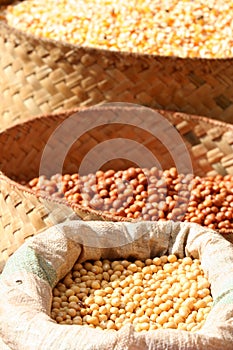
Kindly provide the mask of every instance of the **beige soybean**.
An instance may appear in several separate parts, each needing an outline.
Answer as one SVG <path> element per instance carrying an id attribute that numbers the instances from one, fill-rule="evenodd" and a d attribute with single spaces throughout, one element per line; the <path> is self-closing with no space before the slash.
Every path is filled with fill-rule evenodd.
<path id="1" fill-rule="evenodd" d="M 180 329 L 193 332 L 199 330 L 203 325 L 211 309 L 213 300 L 209 289 L 210 285 L 203 271 L 199 260 L 188 257 L 179 260 L 175 255 L 166 255 L 143 261 L 99 261 L 89 261 L 82 264 L 76 263 L 73 268 L 53 290 L 53 297 L 51 311 L 51 316 L 57 323 L 66 324 L 87 325 L 104 329 L 118 330 L 127 323 L 132 323 L 137 332 L 165 328 Z M 92 271 L 98 279 L 91 280 L 90 287 L 86 287 L 90 279 L 85 279 L 76 283 L 76 276 L 78 271 L 83 276 L 90 276 L 87 271 Z M 106 281 L 104 276 L 106 273 L 115 277 Z M 196 271 L 195 276 L 190 275 L 190 270 Z M 124 274 L 127 271 L 132 271 L 131 275 Z M 188 279 L 188 273 L 190 278 L 195 277 L 194 279 Z"/>

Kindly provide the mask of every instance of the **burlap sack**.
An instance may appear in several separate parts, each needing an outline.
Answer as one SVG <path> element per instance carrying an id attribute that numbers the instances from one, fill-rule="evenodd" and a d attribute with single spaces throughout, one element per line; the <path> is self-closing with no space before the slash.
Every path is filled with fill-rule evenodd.
<path id="1" fill-rule="evenodd" d="M 175 350 L 181 349 L 185 350 L 200 349 L 233 350 L 233 245 L 215 232 L 190 223 L 159 222 L 123 223 L 68 221 L 37 235 L 18 249 L 9 260 L 3 271 L 0 282 L 0 337 L 3 345 L 1 349 L 28 350 L 101 350 L 109 349 L 124 350 L 164 349 Z M 179 257 L 190 256 L 201 259 L 203 268 L 209 279 L 214 300 L 214 305 L 202 330 L 194 333 L 172 329 L 135 333 L 132 326 L 125 326 L 119 331 L 104 331 L 83 326 L 73 325 L 58 325 L 49 317 L 52 287 L 70 270 L 77 259 L 81 262 L 90 259 L 110 258 L 115 259 L 133 257 L 140 259 L 157 256 L 168 253 L 176 253 Z"/>

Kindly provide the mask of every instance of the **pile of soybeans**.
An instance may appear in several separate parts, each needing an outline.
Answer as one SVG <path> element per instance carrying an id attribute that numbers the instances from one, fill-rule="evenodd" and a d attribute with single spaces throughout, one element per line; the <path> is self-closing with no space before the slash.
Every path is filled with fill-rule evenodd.
<path id="1" fill-rule="evenodd" d="M 87 325 L 93 328 L 118 330 L 126 324 L 132 323 L 136 332 L 171 328 L 195 332 L 202 327 L 211 309 L 213 301 L 210 291 L 210 285 L 202 269 L 200 260 L 187 257 L 181 259 L 173 255 L 163 256 L 143 261 L 137 260 L 133 261 L 123 260 L 109 261 L 111 260 L 88 261 L 81 263 L 76 263 L 73 268 L 56 286 L 53 290 L 51 316 L 58 324 L 66 324 Z"/>

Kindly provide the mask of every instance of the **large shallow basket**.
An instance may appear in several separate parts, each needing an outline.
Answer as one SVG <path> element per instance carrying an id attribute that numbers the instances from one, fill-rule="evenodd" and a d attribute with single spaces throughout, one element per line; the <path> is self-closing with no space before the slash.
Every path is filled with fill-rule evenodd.
<path id="1" fill-rule="evenodd" d="M 152 153 L 163 170 L 175 165 L 170 153 L 169 146 L 172 142 L 171 138 L 174 131 L 180 137 L 179 142 L 183 143 L 192 166 L 194 175 L 201 176 L 219 174 L 233 174 L 233 125 L 202 117 L 167 111 L 153 111 L 147 108 L 130 105 L 126 107 L 121 105 L 113 106 L 106 105 L 97 107 L 87 108 L 40 116 L 9 128 L 0 133 L 0 158 L 2 174 L 0 176 L 0 236 L 0 261 L 3 265 L 6 260 L 25 239 L 50 226 L 63 221 L 68 217 L 75 215 L 85 220 L 122 220 L 118 217 L 104 214 L 99 211 L 85 209 L 79 205 L 75 205 L 71 208 L 57 200 L 53 200 L 40 194 L 36 195 L 23 186 L 19 185 L 19 182 L 29 180 L 41 174 L 52 175 L 56 172 L 71 173 L 78 172 L 83 160 L 95 148 L 102 143 L 116 139 L 130 139 L 142 145 Z M 128 168 L 131 164 L 132 149 L 129 149 L 129 154 L 125 150 L 124 157 L 118 158 L 112 153 L 112 160 L 104 164 L 105 170 L 109 168 L 121 169 Z M 168 139 L 163 144 L 157 135 L 150 134 L 144 126 L 151 123 L 151 114 L 162 119 L 162 133 Z M 59 159 L 62 150 L 66 150 L 64 160 L 61 167 Z M 46 160 L 45 154 L 51 148 L 53 156 Z M 142 157 L 138 154 L 136 165 L 141 165 Z M 75 142 L 71 143 L 70 133 L 77 136 Z M 79 138 L 77 130 L 87 130 Z M 155 118 L 154 122 L 158 128 L 158 120 Z M 58 130 L 62 130 L 62 134 L 56 134 Z M 99 126 L 94 126 L 99 119 Z M 89 173 L 91 168 L 86 168 Z M 110 120 L 115 122 L 111 125 Z M 131 125 L 127 124 L 130 119 Z M 53 136 L 58 135 L 57 139 Z M 150 163 L 151 167 L 155 165 Z"/>
<path id="2" fill-rule="evenodd" d="M 108 102 L 125 102 L 134 103 L 156 108 L 201 115 L 231 123 L 233 122 L 233 59 L 184 59 L 176 57 L 167 57 L 139 54 L 131 54 L 85 47 L 35 37 L 19 31 L 0 21 L 0 68 L 1 72 L 0 91 L 2 98 L 0 106 L 1 128 L 8 126 L 18 120 L 25 120 L 35 115 L 84 106 L 88 106 Z"/>

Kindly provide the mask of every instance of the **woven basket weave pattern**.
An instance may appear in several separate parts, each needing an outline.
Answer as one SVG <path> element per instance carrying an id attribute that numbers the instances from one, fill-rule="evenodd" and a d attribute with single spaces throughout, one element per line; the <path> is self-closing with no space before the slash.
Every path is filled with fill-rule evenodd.
<path id="1" fill-rule="evenodd" d="M 36 38 L 16 30 L 1 22 L 0 27 L 0 68 L 2 72 L 0 87 L 0 92 L 3 99 L 0 108 L 2 128 L 19 120 L 25 120 L 35 115 L 68 109 L 75 107 L 95 105 L 105 102 L 127 102 L 144 105 L 151 107 L 202 115 L 228 122 L 233 122 L 233 72 L 232 59 L 188 59 L 130 54 L 80 47 L 59 42 Z"/>
<path id="2" fill-rule="evenodd" d="M 41 230 L 54 225 L 53 214 L 41 199 L 37 198 L 29 192 L 24 192 L 20 187 L 18 188 L 2 175 L 0 175 L 0 196 L 1 206 L 0 221 L 1 243 L 0 266 L 0 271 L 8 257 L 29 237 L 34 235 Z M 63 213 L 63 221 L 67 214 L 66 210 L 60 212 Z"/>
<path id="3" fill-rule="evenodd" d="M 51 199 L 44 195 L 37 196 L 28 189 L 12 181 L 2 173 L 0 173 L 0 204 L 1 208 L 0 217 L 0 233 L 1 237 L 0 246 L 0 273 L 8 259 L 15 251 L 18 248 L 23 244 L 25 240 L 56 224 L 63 222 L 69 218 L 74 219 L 90 220 L 125 221 L 124 218 L 115 217 L 95 210 L 82 208 L 80 205 L 75 205 L 74 209 L 70 208 L 67 204 L 60 200 Z"/>
<path id="4" fill-rule="evenodd" d="M 120 115 L 131 116 L 132 111 L 136 111 L 138 119 L 145 120 L 145 112 L 144 108 L 136 107 L 112 107 L 100 106 L 93 108 L 80 110 L 76 109 L 56 114 L 46 115 L 32 119 L 22 124 L 17 125 L 0 133 L 0 148 L 1 170 L 8 176 L 13 179 L 24 180 L 28 180 L 38 175 L 41 158 L 43 150 L 50 136 L 61 123 L 68 118 L 78 112 L 80 120 L 86 116 L 93 118 L 103 113 L 113 113 L 116 117 Z M 189 151 L 193 164 L 193 168 L 195 175 L 202 176 L 220 174 L 224 175 L 229 174 L 233 174 L 233 125 L 200 117 L 191 116 L 181 113 L 175 113 L 161 110 L 157 111 L 168 120 L 177 130 L 183 139 Z M 84 156 L 91 149 L 101 142 L 117 137 L 134 139 L 139 143 L 144 145 L 159 158 L 161 165 L 164 169 L 174 165 L 168 150 L 159 140 L 153 137 L 149 139 L 148 134 L 145 130 L 130 127 L 126 124 L 119 127 L 112 125 L 108 125 L 92 129 L 80 137 L 73 145 L 65 160 L 63 170 L 69 173 L 76 172 Z M 66 144 L 66 134 L 63 134 L 62 146 L 69 148 L 71 146 Z M 122 160 L 114 160 L 116 168 L 122 167 Z M 51 167 L 52 172 L 58 159 L 54 158 Z M 48 175 L 52 175 L 49 168 L 51 164 L 47 164 Z M 124 158 L 127 159 L 127 153 Z"/>

